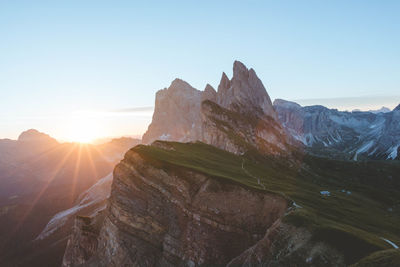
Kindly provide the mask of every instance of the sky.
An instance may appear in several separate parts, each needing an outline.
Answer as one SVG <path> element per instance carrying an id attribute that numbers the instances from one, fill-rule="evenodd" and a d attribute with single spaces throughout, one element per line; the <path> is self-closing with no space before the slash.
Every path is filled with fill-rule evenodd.
<path id="1" fill-rule="evenodd" d="M 60 140 L 69 141 L 107 136 L 140 136 L 150 124 L 156 91 L 169 86 L 172 80 L 179 77 L 202 91 L 207 83 L 217 87 L 223 70 L 231 77 L 233 60 L 239 60 L 256 71 L 272 99 L 280 98 L 295 101 L 305 105 L 320 104 L 344 110 L 358 109 L 365 110 L 386 106 L 393 109 L 400 101 L 400 1 L 233 1 L 73 1 L 24 1 L 2 0 L 0 4 L 0 138 L 16 139 L 23 130 L 34 128 L 47 133 Z"/>

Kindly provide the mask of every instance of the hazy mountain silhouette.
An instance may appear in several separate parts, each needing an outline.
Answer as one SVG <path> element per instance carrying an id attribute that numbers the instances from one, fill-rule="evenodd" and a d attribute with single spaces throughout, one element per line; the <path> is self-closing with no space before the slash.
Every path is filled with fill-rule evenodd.
<path id="1" fill-rule="evenodd" d="M 38 246 L 30 246 L 30 242 L 35 239 L 44 228 L 52 216 L 58 212 L 72 207 L 79 195 L 112 171 L 113 167 L 123 156 L 125 151 L 139 143 L 138 139 L 125 138 L 115 139 L 107 143 L 99 145 L 90 145 L 75 143 L 60 143 L 48 135 L 32 129 L 21 133 L 18 140 L 0 139 L 0 265 L 13 262 L 18 263 L 22 258 L 27 266 L 36 261 L 38 249 L 54 249 L 59 251 L 58 253 L 46 252 L 49 257 L 47 262 L 59 262 L 62 255 L 62 251 L 66 244 L 66 240 L 61 240 L 58 244 Z"/>

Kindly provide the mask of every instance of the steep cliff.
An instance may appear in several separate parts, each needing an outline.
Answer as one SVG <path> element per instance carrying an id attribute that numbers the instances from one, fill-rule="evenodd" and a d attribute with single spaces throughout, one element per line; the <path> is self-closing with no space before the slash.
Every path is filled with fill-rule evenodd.
<path id="1" fill-rule="evenodd" d="M 164 266 L 169 265 L 173 266 L 185 264 L 225 264 L 263 237 L 267 229 L 283 215 L 287 208 L 288 203 L 285 198 L 276 194 L 254 191 L 234 183 L 210 177 L 199 172 L 185 169 L 165 169 L 158 166 L 139 151 L 131 150 L 116 168 L 114 173 L 115 177 L 107 215 L 99 238 L 98 249 L 89 263 L 102 266 L 145 265 L 149 266 L 158 265 Z M 64 262 L 65 267 L 72 263 L 68 258 L 73 258 L 72 266 L 80 263 L 82 257 L 71 257 L 67 252 Z M 75 236 L 79 239 L 80 231 Z"/>

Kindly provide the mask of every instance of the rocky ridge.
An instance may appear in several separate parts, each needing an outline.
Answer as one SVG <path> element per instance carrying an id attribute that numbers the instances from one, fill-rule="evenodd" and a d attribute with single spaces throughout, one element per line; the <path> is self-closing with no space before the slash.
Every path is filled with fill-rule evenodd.
<path id="1" fill-rule="evenodd" d="M 201 141 L 231 152 L 238 154 L 244 153 L 253 148 L 268 154 L 280 155 L 289 153 L 288 145 L 291 141 L 286 135 L 278 120 L 270 99 L 261 81 L 253 69 L 247 69 L 245 65 L 235 60 L 233 67 L 233 76 L 230 80 L 224 72 L 217 91 L 208 83 L 204 91 L 196 90 L 184 81 L 177 79 L 172 82 L 169 88 L 158 91 L 156 95 L 155 109 L 152 122 L 143 137 L 143 143 L 148 144 L 156 140 L 163 140 L 183 142 L 196 141 Z"/>

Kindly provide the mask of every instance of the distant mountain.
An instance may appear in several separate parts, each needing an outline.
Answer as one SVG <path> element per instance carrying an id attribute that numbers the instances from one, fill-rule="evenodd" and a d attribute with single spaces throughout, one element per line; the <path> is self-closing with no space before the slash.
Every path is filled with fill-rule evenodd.
<path id="1" fill-rule="evenodd" d="M 367 112 L 376 113 L 374 114 L 381 113 L 386 113 L 392 111 L 388 108 L 386 107 L 381 107 L 380 109 L 374 110 L 369 110 L 365 112 Z M 362 112 L 362 111 L 358 109 L 355 109 L 351 112 Z"/>
<path id="2" fill-rule="evenodd" d="M 390 112 L 379 112 L 375 113 L 369 112 L 345 112 L 327 108 L 322 106 L 313 106 L 303 107 L 293 102 L 278 99 L 274 101 L 275 109 L 284 128 L 296 139 L 302 142 L 305 146 L 309 147 L 312 153 L 333 157 L 337 156 L 355 160 L 362 158 L 379 159 L 394 159 L 398 158 L 398 150 L 400 146 L 400 112 L 397 108 Z"/>
<path id="3" fill-rule="evenodd" d="M 21 133 L 18 140 L 0 139 L 0 265 L 21 265 L 26 266 L 39 265 L 41 258 L 40 254 L 45 252 L 49 255 L 48 262 L 54 261 L 60 264 L 62 255 L 62 251 L 66 244 L 66 232 L 57 236 L 50 235 L 39 242 L 32 243 L 55 214 L 64 210 L 69 209 L 75 205 L 78 197 L 92 186 L 100 179 L 111 172 L 116 163 L 120 161 L 127 150 L 141 142 L 139 140 L 128 138 L 115 139 L 101 145 L 83 145 L 75 143 L 60 143 L 48 135 L 32 129 Z"/>
<path id="4" fill-rule="evenodd" d="M 18 141 L 21 142 L 41 143 L 51 143 L 56 144 L 57 142 L 55 139 L 44 133 L 42 133 L 38 131 L 35 129 L 31 129 L 21 133 L 18 138 Z"/>

